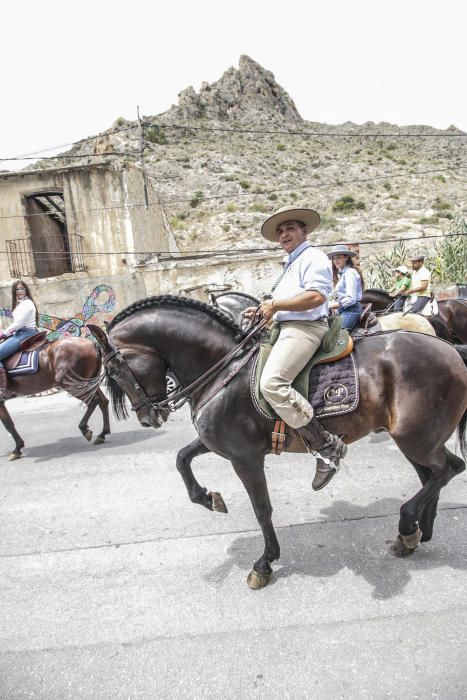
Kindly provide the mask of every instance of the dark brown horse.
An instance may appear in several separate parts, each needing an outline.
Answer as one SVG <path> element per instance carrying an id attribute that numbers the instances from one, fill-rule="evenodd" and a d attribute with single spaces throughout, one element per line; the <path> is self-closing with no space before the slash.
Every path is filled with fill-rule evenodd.
<path id="1" fill-rule="evenodd" d="M 467 299 L 459 299 L 449 299 L 438 301 L 438 315 L 448 328 L 454 343 L 467 344 Z"/>
<path id="2" fill-rule="evenodd" d="M 99 387 L 99 376 L 102 364 L 101 357 L 92 340 L 72 337 L 66 337 L 47 344 L 39 351 L 39 368 L 37 373 L 9 379 L 9 388 L 18 396 L 26 396 L 43 392 L 58 386 L 85 402 L 87 409 L 78 427 L 85 438 L 90 442 L 93 434 L 88 425 L 88 421 L 97 406 L 101 409 L 103 417 L 103 430 L 95 439 L 95 444 L 101 444 L 110 432 L 109 421 L 108 400 Z M 15 450 L 9 455 L 10 460 L 21 458 L 24 441 L 17 431 L 4 402 L 0 401 L 0 418 L 5 428 L 15 441 Z"/>
<path id="3" fill-rule="evenodd" d="M 446 442 L 457 427 L 462 455 L 466 457 L 467 397 L 467 366 L 455 348 L 435 337 L 403 332 L 367 336 L 355 343 L 355 355 L 359 369 L 360 399 L 358 407 L 351 414 L 323 419 L 324 428 L 342 436 L 346 443 L 354 442 L 371 432 L 387 431 L 415 469 L 423 487 L 401 506 L 398 537 L 394 552 L 400 555 L 412 552 L 420 540 L 427 541 L 431 538 L 441 488 L 465 469 L 465 462 L 446 448 Z M 109 336 L 96 326 L 88 326 L 102 346 L 113 404 L 120 418 L 126 414 L 125 400 L 127 396 L 142 426 L 160 427 L 167 419 L 166 376 L 168 369 L 176 376 L 181 387 L 187 387 L 235 348 L 241 330 L 223 312 L 197 301 L 162 295 L 135 303 L 117 315 L 108 328 Z M 251 359 L 242 366 L 248 348 L 244 347 L 232 362 L 190 395 L 191 416 L 200 438 L 180 452 L 176 460 L 191 499 L 211 509 L 224 509 L 195 479 L 189 465 L 194 456 L 212 451 L 229 460 L 246 488 L 264 536 L 265 548 L 249 575 L 248 582 L 252 588 L 260 588 L 267 584 L 272 571 L 271 563 L 279 558 L 280 549 L 272 523 L 272 511 L 264 471 L 264 459 L 269 450 L 273 422 L 261 416 L 253 405 L 250 387 Z M 287 450 L 304 451 L 303 445 L 292 431 Z M 233 376 L 235 366 L 242 368 Z"/>

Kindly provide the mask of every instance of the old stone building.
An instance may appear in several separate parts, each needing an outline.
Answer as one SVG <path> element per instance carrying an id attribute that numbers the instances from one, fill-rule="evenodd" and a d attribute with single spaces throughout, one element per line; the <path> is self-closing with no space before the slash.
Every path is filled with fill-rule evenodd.
<path id="1" fill-rule="evenodd" d="M 42 313 L 69 320 L 79 314 L 92 291 L 103 285 L 111 288 L 114 300 L 113 314 L 135 300 L 151 295 L 163 293 L 188 294 L 207 300 L 206 289 L 240 288 L 258 291 L 265 288 L 277 273 L 278 261 L 277 252 L 245 255 L 226 250 L 212 257 L 181 254 L 159 201 L 156 189 L 151 181 L 147 181 L 147 207 L 141 170 L 134 166 L 118 164 L 114 162 L 17 172 L 0 173 L 0 309 L 9 309 L 11 284 L 14 279 L 23 278 L 30 284 Z M 9 319 L 4 314 L 0 316 L 0 326 L 5 326 Z"/>

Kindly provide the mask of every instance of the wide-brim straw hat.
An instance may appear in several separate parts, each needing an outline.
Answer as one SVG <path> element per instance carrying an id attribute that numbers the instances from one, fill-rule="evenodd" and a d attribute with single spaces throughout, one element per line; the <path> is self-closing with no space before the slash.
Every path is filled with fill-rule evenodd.
<path id="1" fill-rule="evenodd" d="M 320 217 L 318 213 L 312 209 L 291 207 L 289 205 L 278 210 L 262 224 L 261 233 L 266 239 L 275 242 L 279 242 L 279 236 L 276 231 L 277 227 L 281 224 L 287 221 L 300 221 L 306 226 L 308 234 L 318 227 L 320 223 Z"/>
<path id="2" fill-rule="evenodd" d="M 331 251 L 327 254 L 329 258 L 338 255 L 347 255 L 350 257 L 354 257 L 358 254 L 351 250 L 347 245 L 343 244 L 337 244 L 332 247 Z"/>

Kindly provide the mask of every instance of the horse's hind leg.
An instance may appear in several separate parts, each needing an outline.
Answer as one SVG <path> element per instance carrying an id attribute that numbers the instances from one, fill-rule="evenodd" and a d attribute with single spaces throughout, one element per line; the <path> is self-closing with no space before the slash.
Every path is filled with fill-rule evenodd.
<path id="1" fill-rule="evenodd" d="M 261 557 L 254 563 L 252 571 L 248 574 L 247 583 L 251 589 L 258 589 L 265 587 L 268 583 L 272 572 L 271 563 L 280 558 L 280 547 L 272 523 L 272 510 L 264 470 L 264 464 L 254 464 L 232 460 L 233 467 L 244 485 L 250 498 L 258 522 L 262 530 L 265 543 L 265 548 Z"/>
<path id="2" fill-rule="evenodd" d="M 96 392 L 86 405 L 87 407 L 86 411 L 79 424 L 79 428 L 84 437 L 90 442 L 92 438 L 93 432 L 88 425 L 88 421 L 98 405 L 102 411 L 103 419 L 103 428 L 101 433 L 95 439 L 94 444 L 102 444 L 105 440 L 105 436 L 110 433 L 109 414 L 108 407 L 109 401 L 100 388 L 98 388 Z"/>
<path id="3" fill-rule="evenodd" d="M 403 556 L 414 551 L 420 541 L 427 541 L 431 539 L 440 491 L 451 479 L 465 469 L 465 462 L 443 446 L 436 451 L 435 459 L 430 455 L 433 466 L 428 467 L 408 458 L 416 469 L 424 487 L 400 508 L 399 536 L 393 547 L 393 552 L 399 556 Z M 422 528 L 426 528 L 425 533 Z"/>
<path id="4" fill-rule="evenodd" d="M 79 424 L 79 428 L 84 437 L 90 442 L 92 438 L 93 434 L 92 430 L 89 428 L 88 421 L 90 417 L 94 411 L 96 407 L 98 402 L 95 396 L 85 405 L 87 406 L 86 411 Z"/>
<path id="5" fill-rule="evenodd" d="M 103 427 L 102 431 L 96 438 L 94 442 L 95 445 L 101 444 L 105 442 L 106 436 L 110 434 L 109 409 L 108 410 L 109 401 L 100 388 L 99 388 L 96 393 L 97 402 L 102 413 L 103 419 Z"/>
<path id="6" fill-rule="evenodd" d="M 429 541 L 432 536 L 434 521 L 437 513 L 437 509 L 439 498 L 439 491 L 426 504 L 419 518 L 419 529 L 422 531 L 421 542 Z M 422 484 L 425 485 L 431 477 L 431 472 L 427 467 L 419 466 L 415 461 L 410 460 L 416 470 Z"/>
<path id="7" fill-rule="evenodd" d="M 212 511 L 227 513 L 227 508 L 220 493 L 214 492 L 208 492 L 205 487 L 201 487 L 194 476 L 191 467 L 192 460 L 197 456 L 211 452 L 198 438 L 188 445 L 181 449 L 177 455 L 176 462 L 177 469 L 181 475 L 186 487 L 190 500 L 194 503 L 199 504 Z"/>
<path id="8" fill-rule="evenodd" d="M 5 406 L 5 402 L 0 401 L 0 419 L 8 433 L 9 433 L 15 442 L 15 448 L 13 452 L 11 452 L 8 458 L 11 461 L 18 459 L 22 457 L 22 453 L 21 451 L 24 446 L 24 441 L 16 430 L 14 423 L 10 415 Z"/>

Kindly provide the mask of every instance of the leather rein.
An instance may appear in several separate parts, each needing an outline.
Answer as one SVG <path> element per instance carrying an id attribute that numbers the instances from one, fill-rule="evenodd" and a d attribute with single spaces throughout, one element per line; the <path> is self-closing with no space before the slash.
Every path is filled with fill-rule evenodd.
<path id="1" fill-rule="evenodd" d="M 142 398 L 135 405 L 130 401 L 132 411 L 137 411 L 145 405 L 155 410 L 167 410 L 173 412 L 177 410 L 192 398 L 193 394 L 205 386 L 216 376 L 235 358 L 239 355 L 254 335 L 258 333 L 267 323 L 266 318 L 253 323 L 247 334 L 238 345 L 203 374 L 182 390 L 176 389 L 165 398 L 160 401 L 161 395 L 149 396 L 136 379 L 127 362 L 118 348 L 114 346 L 112 350 L 103 357 L 103 362 L 106 367 L 109 360 L 116 359 L 119 364 L 124 366 L 132 379 L 134 388 L 138 393 L 142 394 Z M 210 398 L 221 389 L 237 374 L 250 358 L 256 348 L 255 345 L 239 365 L 229 374 L 227 379 L 218 386 L 216 393 L 211 393 Z"/>

